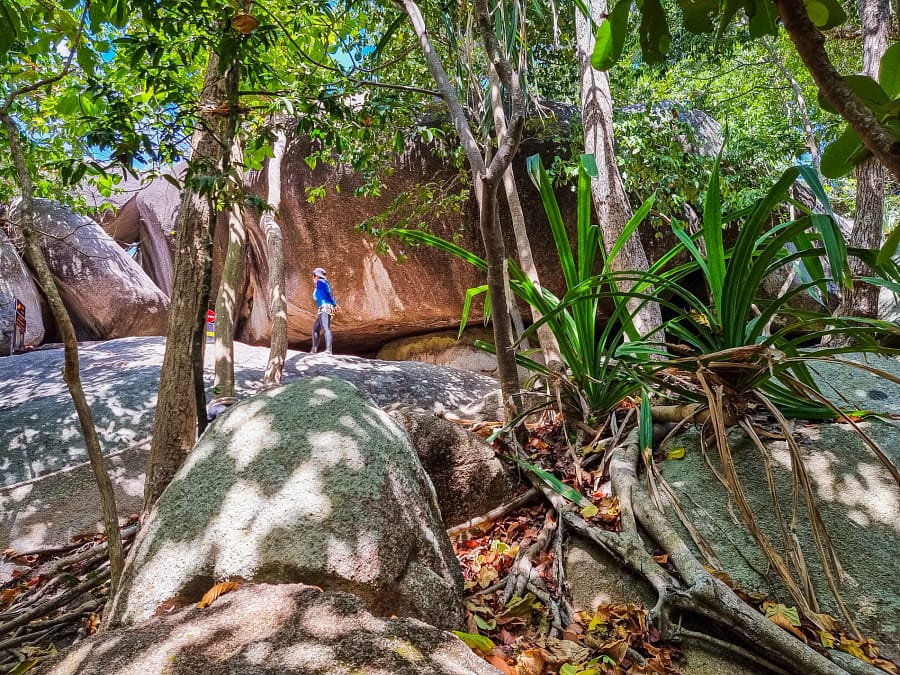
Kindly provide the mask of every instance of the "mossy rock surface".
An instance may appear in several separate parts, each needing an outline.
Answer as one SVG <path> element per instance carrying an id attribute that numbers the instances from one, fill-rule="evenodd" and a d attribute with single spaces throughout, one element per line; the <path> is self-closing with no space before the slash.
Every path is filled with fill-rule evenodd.
<path id="1" fill-rule="evenodd" d="M 328 592 L 298 584 L 266 585 L 246 585 L 223 595 L 207 608 L 187 607 L 152 619 L 139 626 L 106 631 L 75 645 L 31 672 L 43 675 L 105 675 L 113 673 L 184 675 L 461 675 L 495 675 L 500 672 L 476 655 L 455 636 L 411 618 L 377 618 L 367 611 L 362 601 L 348 593 Z"/>
<path id="2" fill-rule="evenodd" d="M 403 430 L 348 382 L 318 376 L 268 391 L 228 409 L 204 434 L 152 512 L 130 557 L 123 585 L 110 610 L 112 623 L 136 623 L 149 618 L 166 599 L 193 603 L 215 581 L 231 577 L 267 583 L 309 583 L 323 588 L 354 592 L 375 614 L 413 616 L 441 627 L 457 627 L 462 619 L 461 598 L 462 575 L 444 530 L 433 488 Z"/>

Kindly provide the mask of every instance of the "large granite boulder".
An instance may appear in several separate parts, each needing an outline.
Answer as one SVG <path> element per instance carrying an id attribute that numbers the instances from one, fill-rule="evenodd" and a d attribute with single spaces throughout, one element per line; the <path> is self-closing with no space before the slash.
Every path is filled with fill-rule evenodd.
<path id="1" fill-rule="evenodd" d="M 317 377 L 269 390 L 230 408 L 206 431 L 149 516 L 130 555 L 123 581 L 108 611 L 107 622 L 113 625 L 138 623 L 151 617 L 166 600 L 196 601 L 215 580 L 235 578 L 264 583 L 310 583 L 326 589 L 349 591 L 363 599 L 372 613 L 416 617 L 438 627 L 458 627 L 462 621 L 462 575 L 444 529 L 433 488 L 403 430 L 353 386 L 340 380 Z"/>
<path id="2" fill-rule="evenodd" d="M 359 599 L 347 593 L 329 592 L 298 584 L 246 585 L 220 597 L 208 608 L 187 607 L 149 620 L 139 626 L 107 631 L 80 643 L 31 672 L 47 675 L 105 675 L 115 673 L 139 675 L 154 673 L 177 675 L 357 675 L 492 675 L 500 672 L 473 653 L 455 636 L 410 618 L 382 619 L 371 615 Z"/>
<path id="3" fill-rule="evenodd" d="M 44 339 L 44 330 L 39 291 L 15 247 L 3 229 L 0 229 L 0 356 L 9 355 L 16 313 L 16 302 L 17 298 L 26 307 L 26 317 L 25 346 L 36 346 Z"/>
<path id="4" fill-rule="evenodd" d="M 62 349 L 42 349 L 0 360 L 0 447 L 6 450 L 0 458 L 0 486 L 10 486 L 87 461 L 87 453 L 80 434 L 77 414 L 61 376 L 64 355 Z M 164 337 L 150 336 L 119 339 L 80 345 L 81 380 L 91 403 L 97 429 L 105 453 L 119 451 L 150 437 L 165 346 Z M 456 410 L 496 389 L 497 381 L 477 374 L 415 362 L 386 362 L 347 356 L 310 355 L 290 350 L 287 354 L 283 383 L 322 374 L 352 382 L 380 405 L 409 404 L 437 412 Z M 237 396 L 243 399 L 261 390 L 269 349 L 235 342 L 234 361 Z M 205 378 L 209 399 L 213 399 L 213 348 L 206 349 Z"/>
<path id="5" fill-rule="evenodd" d="M 518 486 L 516 479 L 506 469 L 484 438 L 455 423 L 424 410 L 410 406 L 396 406 L 388 412 L 410 435 L 414 447 L 435 488 L 444 522 L 448 528 L 484 514 L 509 500 Z"/>
<path id="6" fill-rule="evenodd" d="M 186 165 L 180 164 L 165 177 L 159 177 L 142 186 L 130 186 L 135 195 L 123 203 L 116 213 L 102 222 L 104 230 L 119 243 L 130 246 L 137 245 L 135 260 L 155 284 L 167 295 L 171 295 L 174 277 L 174 233 L 181 200 L 180 189 L 170 181 L 171 176 L 181 177 Z"/>
<path id="7" fill-rule="evenodd" d="M 39 233 L 43 251 L 80 338 L 85 339 L 109 339 L 127 336 L 166 334 L 168 298 L 110 236 L 93 220 L 75 214 L 59 203 L 44 199 L 35 199 L 35 226 Z M 19 219 L 19 202 L 13 202 L 10 210 L 13 221 Z"/>

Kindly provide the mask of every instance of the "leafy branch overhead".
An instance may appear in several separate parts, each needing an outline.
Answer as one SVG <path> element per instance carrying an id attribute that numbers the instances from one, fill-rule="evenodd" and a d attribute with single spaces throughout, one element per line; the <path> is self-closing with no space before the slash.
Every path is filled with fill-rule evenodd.
<path id="1" fill-rule="evenodd" d="M 819 88 L 819 101 L 823 110 L 843 116 L 848 124 L 841 136 L 827 147 L 823 155 L 821 169 L 826 177 L 835 178 L 848 174 L 857 164 L 870 155 L 876 156 L 896 177 L 900 178 L 900 44 L 894 43 L 882 57 L 878 83 L 871 77 L 855 75 L 839 75 L 825 50 L 825 36 L 821 33 L 842 25 L 848 17 L 838 0 L 810 0 L 802 3 L 797 0 L 677 0 L 685 30 L 695 34 L 714 33 L 718 40 L 735 20 L 744 21 L 750 37 L 756 39 L 777 35 L 779 22 L 784 26 L 803 61 Z M 665 61 L 671 41 L 668 19 L 659 0 L 646 0 L 636 3 L 635 21 L 631 20 L 632 0 L 619 0 L 598 28 L 592 62 L 594 69 L 609 70 L 622 58 L 629 37 L 636 26 L 643 60 L 649 64 Z"/>

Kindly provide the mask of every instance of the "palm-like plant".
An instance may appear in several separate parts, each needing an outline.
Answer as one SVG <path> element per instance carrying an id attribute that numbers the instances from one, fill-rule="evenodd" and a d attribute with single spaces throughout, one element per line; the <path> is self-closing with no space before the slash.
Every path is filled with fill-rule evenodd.
<path id="1" fill-rule="evenodd" d="M 789 416 L 822 419 L 835 418 L 842 413 L 823 400 L 807 367 L 811 360 L 831 358 L 845 352 L 884 351 L 875 334 L 897 332 L 897 327 L 887 322 L 846 317 L 825 317 L 821 314 L 792 308 L 791 301 L 804 292 L 819 300 L 826 295 L 829 281 L 845 287 L 852 284 L 846 247 L 821 184 L 810 167 L 794 167 L 788 170 L 754 206 L 724 217 L 720 211 L 718 162 L 713 170 L 706 193 L 702 232 L 705 254 L 701 252 L 695 239 L 679 228 L 673 228 L 682 249 L 691 254 L 691 262 L 667 270 L 653 269 L 636 289 L 651 283 L 670 292 L 681 309 L 666 325 L 666 334 L 680 341 L 680 345 L 662 344 L 655 345 L 669 357 L 660 363 L 660 368 L 712 372 L 733 392 L 732 402 L 753 389 L 765 392 Z M 826 212 L 822 215 L 799 203 L 793 203 L 803 214 L 794 220 L 770 227 L 780 205 L 790 200 L 789 188 L 802 175 Z M 762 283 L 772 274 L 791 265 L 800 268 L 802 282 L 774 299 L 761 300 Z M 822 336 L 839 332 L 850 336 L 855 344 L 849 347 L 809 350 L 803 346 L 816 343 Z M 688 273 L 700 270 L 709 290 L 705 300 L 686 290 L 683 281 Z M 857 255 L 866 256 L 881 273 L 896 276 L 896 265 L 888 261 L 876 262 L 874 252 L 850 251 Z M 731 249 L 724 248 L 722 229 L 727 222 L 735 222 L 739 231 Z M 706 399 L 695 377 L 693 387 L 675 386 L 678 395 Z M 868 278 L 872 282 L 890 284 L 881 278 Z M 769 330 L 777 318 L 778 330 Z"/>
<path id="2" fill-rule="evenodd" d="M 636 349 L 619 353 L 627 338 L 637 338 L 631 318 L 636 310 L 626 308 L 627 297 L 618 293 L 613 284 L 617 277 L 608 272 L 607 264 L 650 211 L 654 199 L 647 200 L 631 218 L 609 256 L 605 256 L 599 228 L 591 222 L 590 178 L 597 170 L 593 155 L 582 155 L 578 173 L 576 239 L 573 247 L 553 190 L 552 182 L 537 155 L 528 158 L 528 172 L 540 192 L 561 265 L 566 291 L 561 298 L 544 287 L 536 287 L 513 260 L 508 263 L 511 290 L 541 314 L 542 319 L 528 328 L 520 338 L 528 337 L 545 323 L 557 339 L 563 364 L 542 364 L 521 353 L 517 357 L 519 364 L 558 384 L 567 406 L 577 408 L 583 417 L 605 414 L 615 409 L 624 398 L 639 391 L 642 383 L 632 370 L 647 359 Z M 485 271 L 487 267 L 483 259 L 451 242 L 421 230 L 393 229 L 383 233 L 382 238 L 396 237 L 408 242 L 423 243 L 450 253 Z M 487 286 L 478 286 L 467 291 L 460 330 L 464 329 L 468 320 L 473 298 L 485 292 Z M 615 303 L 614 312 L 601 327 L 597 320 L 599 303 L 605 296 Z M 479 341 L 478 345 L 490 351 L 493 346 Z M 486 298 L 485 313 L 488 319 L 491 309 Z"/>
<path id="3" fill-rule="evenodd" d="M 787 526 L 782 526 L 783 550 L 779 551 L 758 526 L 738 476 L 728 440 L 728 428 L 738 424 L 769 461 L 751 411 L 757 409 L 774 419 L 787 443 L 794 477 L 794 503 L 805 503 L 815 544 L 829 585 L 848 621 L 838 590 L 839 561 L 819 514 L 801 451 L 793 437 L 787 417 L 830 419 L 845 415 L 821 393 L 808 367 L 814 360 L 833 360 L 840 352 L 887 351 L 874 338 L 875 331 L 897 333 L 897 327 L 889 323 L 797 311 L 788 304 L 801 293 L 824 294 L 829 280 L 846 286 L 852 283 L 844 242 L 814 171 L 803 167 L 790 168 L 753 207 L 725 217 L 720 213 L 718 163 L 712 173 L 706 195 L 702 233 L 705 256 L 694 238 L 677 228 L 674 232 L 693 260 L 669 269 L 658 268 L 636 277 L 635 292 L 650 284 L 671 294 L 670 305 L 681 305 L 681 311 L 665 325 L 666 331 L 679 344 L 659 343 L 653 345 L 667 358 L 649 365 L 654 369 L 649 380 L 653 389 L 680 402 L 686 399 L 698 402 L 693 406 L 674 406 L 682 418 L 704 423 L 703 441 L 716 447 L 722 470 L 719 475 L 758 544 L 781 577 L 798 606 L 810 612 L 815 606 L 802 552 Z M 788 189 L 800 175 L 808 182 L 826 214 L 817 214 L 801 204 L 794 204 L 803 214 L 797 219 L 773 226 L 769 225 L 779 206 L 789 200 Z M 805 280 L 775 299 L 760 301 L 762 282 L 778 269 L 802 263 Z M 804 347 L 825 335 L 839 332 L 852 336 L 855 346 L 815 350 Z M 867 259 L 879 273 L 895 277 L 897 269 L 876 252 L 850 251 Z M 684 288 L 686 274 L 700 269 L 709 294 L 703 299 Z M 884 453 L 857 427 L 860 434 L 899 483 L 900 474 Z M 722 226 L 732 220 L 739 228 L 734 247 L 724 249 Z M 781 513 L 772 476 L 768 470 L 774 513 Z M 768 330 L 776 317 L 784 324 L 778 330 Z M 878 371 L 881 376 L 899 383 L 891 374 Z M 873 277 L 873 282 L 890 283 Z"/>

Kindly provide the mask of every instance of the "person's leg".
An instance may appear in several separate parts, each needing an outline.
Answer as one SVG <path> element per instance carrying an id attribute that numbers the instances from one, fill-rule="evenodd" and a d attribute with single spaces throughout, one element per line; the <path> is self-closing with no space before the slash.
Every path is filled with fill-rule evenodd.
<path id="1" fill-rule="evenodd" d="M 319 316 L 322 322 L 321 324 L 325 337 L 326 353 L 331 354 L 332 352 L 333 335 L 330 326 L 330 314 L 322 312 Z"/>
<path id="2" fill-rule="evenodd" d="M 311 353 L 313 354 L 317 353 L 319 340 L 319 331 L 321 327 L 322 323 L 322 317 L 328 314 L 319 313 L 314 323 L 312 335 L 312 344 Z"/>

